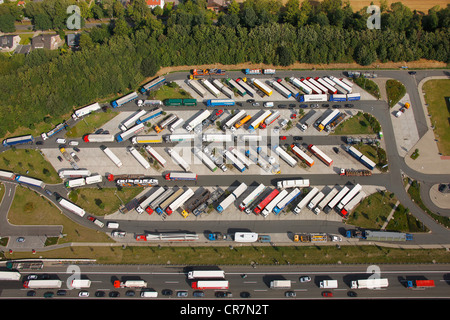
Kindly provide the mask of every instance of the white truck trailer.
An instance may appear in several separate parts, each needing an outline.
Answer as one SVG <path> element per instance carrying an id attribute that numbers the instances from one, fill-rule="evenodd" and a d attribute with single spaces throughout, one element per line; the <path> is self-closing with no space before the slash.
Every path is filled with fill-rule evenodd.
<path id="1" fill-rule="evenodd" d="M 325 212 L 327 213 L 333 209 L 345 195 L 349 190 L 350 189 L 346 186 L 344 186 L 344 188 L 340 190 L 338 194 L 332 199 L 324 209 Z"/>
<path id="2" fill-rule="evenodd" d="M 128 147 L 128 150 L 133 156 L 145 169 L 149 169 L 150 167 L 150 165 L 148 161 L 133 147 Z"/>
<path id="3" fill-rule="evenodd" d="M 107 147 L 103 147 L 102 150 L 108 157 L 117 167 L 121 167 L 122 165 L 122 163 L 120 159 Z"/>
<path id="4" fill-rule="evenodd" d="M 235 190 L 222 201 L 221 202 L 216 208 L 219 213 L 221 213 L 229 207 L 237 198 L 241 196 L 244 191 L 248 188 L 246 184 L 245 183 L 241 183 Z"/>
<path id="5" fill-rule="evenodd" d="M 69 201 L 63 198 L 60 198 L 58 201 L 59 204 L 64 208 L 82 217 L 85 215 L 85 210 Z"/>
<path id="6" fill-rule="evenodd" d="M 296 180 L 286 180 L 278 181 L 277 183 L 277 187 L 278 189 L 293 188 L 300 188 L 309 187 L 310 185 L 310 180 L 308 179 L 300 179 Z"/>
<path id="7" fill-rule="evenodd" d="M 139 204 L 136 208 L 137 213 L 142 214 L 148 205 L 163 193 L 165 189 L 163 188 L 165 187 L 158 187 L 156 191 L 154 192 Z"/>
<path id="8" fill-rule="evenodd" d="M 319 283 L 320 288 L 325 289 L 337 289 L 338 287 L 338 281 L 336 280 L 324 280 Z"/>
<path id="9" fill-rule="evenodd" d="M 168 149 L 167 151 L 169 155 L 170 155 L 174 162 L 181 166 L 185 171 L 189 171 L 190 169 L 190 167 L 188 163 L 180 156 L 178 152 L 173 149 Z"/>
<path id="10" fill-rule="evenodd" d="M 321 200 L 325 197 L 324 193 L 320 191 L 320 192 L 316 194 L 310 202 L 309 201 L 308 207 L 312 212 L 314 208 L 315 208 L 320 201 Z"/>
<path id="11" fill-rule="evenodd" d="M 204 110 L 197 116 L 186 125 L 186 130 L 189 132 L 191 132 L 196 126 L 200 124 L 210 116 L 210 111 L 206 110 Z"/>
<path id="12" fill-rule="evenodd" d="M 300 201 L 294 209 L 294 213 L 297 214 L 299 214 L 303 208 L 307 205 L 319 191 L 320 190 L 316 187 L 313 188 L 313 189 L 309 191 L 307 195 Z"/>
<path id="13" fill-rule="evenodd" d="M 265 207 L 261 213 L 262 217 L 266 217 L 270 214 L 269 213 L 273 211 L 273 210 L 279 202 L 283 200 L 288 194 L 288 191 L 284 189 Z"/>
<path id="14" fill-rule="evenodd" d="M 318 204 L 314 209 L 314 213 L 317 214 L 319 214 L 333 198 L 338 192 L 337 188 L 333 188 Z"/>

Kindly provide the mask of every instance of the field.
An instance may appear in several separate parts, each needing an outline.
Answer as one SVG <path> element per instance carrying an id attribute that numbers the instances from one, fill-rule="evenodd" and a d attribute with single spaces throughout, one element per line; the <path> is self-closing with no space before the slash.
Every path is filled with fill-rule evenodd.
<path id="1" fill-rule="evenodd" d="M 449 123 L 450 115 L 450 80 L 442 79 L 435 80 L 428 80 L 423 86 L 423 90 L 425 93 L 425 100 L 428 105 L 428 111 L 431 116 L 430 120 L 434 128 L 434 132 L 439 151 L 445 156 L 450 156 L 450 127 Z"/>

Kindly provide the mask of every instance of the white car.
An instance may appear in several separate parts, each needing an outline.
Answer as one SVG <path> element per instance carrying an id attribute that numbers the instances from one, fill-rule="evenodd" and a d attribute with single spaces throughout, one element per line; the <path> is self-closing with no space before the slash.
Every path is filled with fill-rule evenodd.
<path id="1" fill-rule="evenodd" d="M 89 292 L 87 291 L 80 291 L 78 295 L 80 297 L 89 297 Z"/>

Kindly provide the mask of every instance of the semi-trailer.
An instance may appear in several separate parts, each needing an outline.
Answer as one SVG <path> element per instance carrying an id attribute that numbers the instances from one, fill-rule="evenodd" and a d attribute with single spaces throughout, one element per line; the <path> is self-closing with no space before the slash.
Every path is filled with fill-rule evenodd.
<path id="1" fill-rule="evenodd" d="M 246 123 L 253 117 L 249 115 L 247 115 L 235 124 L 229 129 L 233 132 L 237 129 L 239 128 Z"/>
<path id="2" fill-rule="evenodd" d="M 347 98 L 346 94 L 337 93 L 335 94 L 330 95 L 330 99 L 329 100 L 333 102 L 342 102 L 347 100 Z"/>
<path id="3" fill-rule="evenodd" d="M 83 217 L 85 214 L 86 213 L 84 209 L 67 200 L 63 198 L 60 198 L 58 201 L 59 204 L 64 208 L 71 212 Z"/>
<path id="4" fill-rule="evenodd" d="M 186 125 L 186 130 L 189 132 L 191 132 L 196 126 L 200 124 L 210 116 L 210 112 L 208 110 L 204 110 L 200 113 L 192 120 Z"/>
<path id="5" fill-rule="evenodd" d="M 31 135 L 25 135 L 23 136 L 8 138 L 3 140 L 3 146 L 8 147 L 6 146 L 10 146 L 22 144 L 29 144 L 33 143 L 34 139 L 35 138 Z"/>
<path id="6" fill-rule="evenodd" d="M 321 210 L 323 210 L 332 199 L 337 195 L 338 191 L 338 189 L 337 188 L 333 188 L 317 205 L 314 211 L 315 214 L 319 214 Z"/>
<path id="7" fill-rule="evenodd" d="M 123 132 L 129 129 L 134 126 L 139 118 L 147 113 L 147 111 L 143 110 L 139 110 L 132 115 L 119 126 L 120 130 Z"/>
<path id="8" fill-rule="evenodd" d="M 0 271 L 0 281 L 16 281 L 20 280 L 21 276 L 20 272 L 16 271 Z"/>
<path id="9" fill-rule="evenodd" d="M 197 180 L 197 174 L 190 172 L 169 172 L 165 177 L 166 180 L 184 180 L 193 181 Z"/>
<path id="10" fill-rule="evenodd" d="M 100 175 L 99 174 L 91 176 L 85 178 L 85 181 L 87 185 L 98 183 L 101 183 L 103 179 L 104 178 Z"/>
<path id="11" fill-rule="evenodd" d="M 168 198 L 175 192 L 173 188 L 169 188 L 166 190 L 155 199 L 147 206 L 146 210 L 148 214 L 152 214 L 159 206 L 162 203 Z"/>
<path id="12" fill-rule="evenodd" d="M 363 279 L 352 281 L 351 282 L 351 289 L 379 289 L 388 287 L 389 283 L 387 278 L 374 278 L 372 279 Z"/>
<path id="13" fill-rule="evenodd" d="M 57 126 L 48 132 L 46 133 L 42 133 L 41 136 L 43 140 L 46 140 L 62 130 L 67 128 L 67 124 L 64 122 L 57 125 Z"/>
<path id="14" fill-rule="evenodd" d="M 66 189 L 67 188 L 71 188 L 78 187 L 86 185 L 86 183 L 85 178 L 80 178 L 76 179 L 73 179 L 65 182 Z"/>
<path id="15" fill-rule="evenodd" d="M 278 189 L 295 188 L 302 188 L 309 187 L 310 185 L 310 180 L 308 179 L 300 179 L 296 180 L 286 180 L 278 181 L 277 183 L 277 187 Z"/>
<path id="16" fill-rule="evenodd" d="M 269 96 L 271 96 L 273 92 L 270 88 L 261 81 L 255 78 L 251 78 L 253 79 L 250 79 L 250 82 L 256 87 L 264 93 Z"/>
<path id="17" fill-rule="evenodd" d="M 83 107 L 75 111 L 72 116 L 73 119 L 76 120 L 80 118 L 93 112 L 97 111 L 101 109 L 101 105 L 100 107 L 99 103 L 93 103 L 93 104 Z"/>
<path id="18" fill-rule="evenodd" d="M 145 150 L 164 168 L 167 162 L 155 149 L 150 146 L 145 146 Z"/>
<path id="19" fill-rule="evenodd" d="M 259 116 L 254 119 L 250 124 L 249 129 L 248 127 L 249 132 L 252 132 L 256 130 L 265 120 L 267 118 L 272 114 L 272 112 L 268 110 L 266 110 Z"/>
<path id="20" fill-rule="evenodd" d="M 262 74 L 262 69 L 245 69 L 244 72 L 247 75 L 258 75 Z"/>
<path id="21" fill-rule="evenodd" d="M 341 215 L 345 218 L 348 218 L 348 214 L 366 197 L 366 195 L 364 191 L 361 191 L 351 200 L 339 211 Z"/>
<path id="22" fill-rule="evenodd" d="M 140 135 L 133 137 L 131 140 L 132 144 L 145 144 L 162 143 L 162 137 L 157 135 Z"/>
<path id="23" fill-rule="evenodd" d="M 240 94 L 238 95 L 244 96 L 247 94 L 246 90 L 239 85 L 236 81 L 230 78 L 228 78 L 227 80 L 226 78 L 226 82 Z"/>
<path id="24" fill-rule="evenodd" d="M 216 290 L 225 290 L 229 288 L 229 284 L 227 280 L 196 280 L 198 281 L 193 281 L 191 284 L 191 288 L 195 290 L 213 289 Z"/>
<path id="25" fill-rule="evenodd" d="M 326 94 L 303 94 L 305 95 L 300 95 L 299 100 L 301 102 L 324 102 L 328 101 L 328 95 Z"/>
<path id="26" fill-rule="evenodd" d="M 250 86 L 246 83 L 246 78 L 245 80 L 240 78 L 239 77 L 236 81 L 251 97 L 255 97 L 256 95 L 256 91 Z"/>
<path id="27" fill-rule="evenodd" d="M 147 282 L 143 280 L 129 280 L 123 281 L 123 282 L 119 280 L 115 280 L 113 284 L 114 288 L 143 288 L 147 287 Z"/>
<path id="28" fill-rule="evenodd" d="M 359 191 L 361 191 L 362 187 L 360 184 L 356 184 L 340 201 L 337 205 L 337 208 L 339 212 L 352 198 L 356 196 Z"/>
<path id="29" fill-rule="evenodd" d="M 165 191 L 164 187 L 158 187 L 152 194 L 144 199 L 135 209 L 138 212 L 136 213 L 142 214 L 144 211 L 152 201 L 153 201 Z"/>
<path id="30" fill-rule="evenodd" d="M 194 149 L 194 154 L 213 172 L 215 172 L 217 170 L 217 166 L 211 159 L 208 155 L 207 155 L 201 150 L 197 148 Z"/>
<path id="31" fill-rule="evenodd" d="M 270 87 L 271 86 L 285 98 L 287 98 L 285 99 L 291 98 L 292 95 L 290 91 L 288 90 L 277 81 L 276 80 L 272 80 L 270 81 L 269 82 Z"/>
<path id="32" fill-rule="evenodd" d="M 271 200 L 262 211 L 261 214 L 263 217 L 267 217 L 273 210 L 279 202 L 283 200 L 288 194 L 288 191 L 284 189 L 278 193 L 278 194 L 272 201 Z"/>
<path id="33" fill-rule="evenodd" d="M 265 128 L 270 125 L 278 119 L 281 115 L 279 111 L 276 111 L 273 113 L 268 117 L 267 117 L 261 125 L 261 127 Z"/>
<path id="34" fill-rule="evenodd" d="M 231 147 L 230 146 L 229 151 L 232 152 L 235 157 L 240 161 L 248 168 L 250 167 L 250 163 L 249 159 L 236 148 L 235 147 Z"/>
<path id="35" fill-rule="evenodd" d="M 278 82 L 292 94 L 290 95 L 296 99 L 298 98 L 300 94 L 298 89 L 293 86 L 285 81 L 284 79 L 279 79 Z"/>
<path id="36" fill-rule="evenodd" d="M 231 128 L 236 122 L 240 120 L 246 115 L 246 111 L 244 110 L 239 110 L 241 111 L 236 110 L 237 112 L 227 121 L 225 123 L 222 128 L 224 131 Z"/>
<path id="37" fill-rule="evenodd" d="M 208 107 L 225 106 L 234 106 L 235 104 L 235 100 L 231 99 L 210 99 L 208 100 L 207 100 L 206 104 Z"/>
<path id="38" fill-rule="evenodd" d="M 205 79 L 200 80 L 200 81 L 205 88 L 212 94 L 217 98 L 220 96 L 220 90 L 219 90 L 207 79 Z"/>
<path id="39" fill-rule="evenodd" d="M 158 205 L 158 206 L 154 208 L 157 213 L 161 215 L 162 214 L 163 214 L 166 208 L 173 202 L 178 198 L 184 193 L 184 190 L 181 188 L 177 190 L 167 198 Z"/>
<path id="40" fill-rule="evenodd" d="M 190 167 L 188 163 L 180 156 L 178 152 L 173 149 L 168 149 L 167 151 L 168 153 L 171 157 L 173 161 L 182 167 L 185 171 L 189 171 L 190 169 Z"/>
<path id="41" fill-rule="evenodd" d="M 138 94 L 136 92 L 132 92 L 132 93 L 126 95 L 116 100 L 111 103 L 112 107 L 115 108 L 119 107 L 129 102 L 138 98 Z"/>
<path id="42" fill-rule="evenodd" d="M 276 72 L 276 70 L 274 69 L 263 69 L 263 74 L 266 75 L 274 75 Z"/>
<path id="43" fill-rule="evenodd" d="M 332 81 L 338 86 L 339 86 L 347 91 L 347 93 L 352 93 L 352 87 L 346 84 L 339 79 L 335 77 L 331 76 L 327 77 Z"/>
<path id="44" fill-rule="evenodd" d="M 325 194 L 321 191 L 315 195 L 311 200 L 308 205 L 308 207 L 311 211 L 315 212 L 314 209 L 317 205 L 325 196 Z"/>
<path id="45" fill-rule="evenodd" d="M 149 169 L 150 167 L 150 165 L 146 159 L 133 147 L 128 147 L 128 150 L 133 156 L 145 169 Z"/>
<path id="46" fill-rule="evenodd" d="M 199 95 L 203 98 L 205 97 L 207 93 L 205 89 L 196 81 L 198 80 L 186 80 L 187 84 Z"/>
<path id="47" fill-rule="evenodd" d="M 335 127 L 345 119 L 346 115 L 346 113 L 340 113 L 338 117 L 337 117 L 325 127 L 325 130 L 328 132 L 335 128 Z"/>
<path id="48" fill-rule="evenodd" d="M 114 135 L 110 134 L 88 134 L 84 136 L 83 137 L 84 142 L 88 143 L 91 142 L 114 142 L 115 138 Z"/>
<path id="49" fill-rule="evenodd" d="M 320 281 L 319 285 L 321 289 L 337 289 L 338 287 L 338 281 L 336 280 L 322 280 L 324 281 Z"/>
<path id="50" fill-rule="evenodd" d="M 232 135 L 230 134 L 222 134 L 210 133 L 206 133 L 202 135 L 202 141 L 205 142 L 230 142 L 234 140 Z"/>
<path id="51" fill-rule="evenodd" d="M 333 164 L 333 160 L 329 157 L 316 146 L 311 144 L 308 147 L 308 149 L 327 165 L 330 166 Z"/>
<path id="52" fill-rule="evenodd" d="M 278 145 L 275 145 L 274 148 L 275 153 L 282 159 L 292 167 L 293 167 L 297 164 L 297 160 L 296 160 L 292 157 Z"/>
<path id="53" fill-rule="evenodd" d="M 326 213 L 329 213 L 341 200 L 344 196 L 348 193 L 349 189 L 347 186 L 344 186 L 328 204 L 324 209 L 325 214 Z"/>
<path id="54" fill-rule="evenodd" d="M 312 89 L 303 83 L 298 78 L 292 77 L 289 79 L 292 84 L 297 87 L 305 94 L 312 94 Z"/>
<path id="55" fill-rule="evenodd" d="M 258 187 L 257 187 L 245 198 L 243 200 L 239 205 L 239 209 L 242 211 L 244 211 L 266 188 L 264 184 L 259 184 Z"/>
<path id="56" fill-rule="evenodd" d="M 165 209 L 165 212 L 169 215 L 179 208 L 188 200 L 194 195 L 194 191 L 192 189 L 188 189 L 185 191 L 175 200 Z"/>
<path id="57" fill-rule="evenodd" d="M 378 231 L 368 230 L 346 230 L 346 238 L 357 238 L 366 240 L 381 241 L 413 241 L 413 235 L 411 234 L 399 232 Z"/>
<path id="58" fill-rule="evenodd" d="M 234 156 L 230 151 L 226 150 L 223 153 L 223 155 L 227 160 L 231 162 L 238 171 L 243 172 L 245 171 L 246 167 L 243 163 Z"/>
<path id="59" fill-rule="evenodd" d="M 324 86 L 319 82 L 314 79 L 315 78 L 308 77 L 305 79 L 309 81 L 309 83 L 310 83 L 320 90 L 323 93 L 328 93 L 328 88 Z"/>
<path id="60" fill-rule="evenodd" d="M 122 166 L 122 162 L 121 161 L 109 148 L 105 146 L 101 146 L 100 148 L 117 167 L 121 167 Z"/>
<path id="61" fill-rule="evenodd" d="M 316 187 L 315 187 L 309 191 L 305 196 L 297 205 L 294 209 L 294 213 L 297 214 L 299 214 L 304 207 L 308 204 L 319 191 L 320 190 Z"/>
<path id="62" fill-rule="evenodd" d="M 173 135 L 168 135 L 164 136 L 165 143 L 166 142 L 175 142 L 190 141 L 195 139 L 196 135 L 194 134 L 171 134 Z"/>
<path id="63" fill-rule="evenodd" d="M 187 212 L 196 214 L 196 212 L 198 212 L 194 210 L 203 204 L 210 198 L 211 194 L 210 190 L 204 189 L 200 189 L 197 193 L 196 195 L 194 192 L 194 195 L 184 202 L 184 208 Z"/>
<path id="64" fill-rule="evenodd" d="M 184 121 L 184 119 L 180 118 L 178 118 L 175 122 L 169 125 L 169 130 L 173 133 L 176 129 L 180 127 Z"/>
<path id="65" fill-rule="evenodd" d="M 275 215 L 277 215 L 301 194 L 301 189 L 297 188 L 295 188 L 273 208 L 273 211 Z"/>
<path id="66" fill-rule="evenodd" d="M 45 187 L 45 183 L 41 180 L 25 176 L 20 175 L 16 175 L 14 179 L 17 182 L 29 185 L 38 187 L 43 188 Z"/>
<path id="67" fill-rule="evenodd" d="M 145 129 L 144 123 L 141 123 L 134 126 L 118 135 L 116 137 L 117 142 L 121 142 L 127 139 L 131 138 L 139 133 Z"/>
<path id="68" fill-rule="evenodd" d="M 32 280 L 28 280 L 23 282 L 23 287 L 27 289 L 57 289 L 61 288 L 63 282 L 61 280 L 53 279 L 34 279 Z"/>
<path id="69" fill-rule="evenodd" d="M 323 94 L 327 92 L 324 92 L 317 87 L 307 79 L 303 78 L 299 80 L 302 81 L 302 82 L 313 90 L 313 93 L 318 94 Z"/>
<path id="70" fill-rule="evenodd" d="M 254 211 L 255 214 L 260 214 L 265 207 L 280 193 L 279 190 L 275 189 L 274 189 L 255 207 L 253 211 Z"/>
<path id="71" fill-rule="evenodd" d="M 270 283 L 270 288 L 275 289 L 290 289 L 291 287 L 291 280 L 272 280 Z"/>
<path id="72" fill-rule="evenodd" d="M 148 105 L 153 106 L 162 106 L 163 104 L 161 100 L 138 100 L 137 103 L 138 106 L 140 107 Z"/>
<path id="73" fill-rule="evenodd" d="M 300 119 L 300 128 L 303 132 L 304 131 L 314 123 L 315 119 L 316 118 L 313 118 L 316 113 L 316 111 L 314 110 L 310 110 L 304 117 Z"/>
<path id="74" fill-rule="evenodd" d="M 147 122 L 153 119 L 155 119 L 163 115 L 163 109 L 158 107 L 148 112 L 140 117 L 136 122 L 137 125 L 145 124 Z"/>
<path id="75" fill-rule="evenodd" d="M 325 118 L 324 118 L 318 126 L 318 130 L 321 131 L 330 123 L 336 118 L 339 116 L 340 112 L 339 110 L 335 109 Z"/>
<path id="76" fill-rule="evenodd" d="M 317 77 L 314 79 L 318 82 L 328 90 L 328 93 L 332 95 L 337 93 L 337 92 L 336 88 L 329 83 L 323 79 L 319 77 Z"/>
<path id="77" fill-rule="evenodd" d="M 352 94 L 347 94 L 347 101 L 357 101 L 361 99 L 361 97 L 360 93 L 350 93 Z"/>
<path id="78" fill-rule="evenodd" d="M 145 93 L 149 91 L 153 90 L 157 88 L 164 83 L 166 79 L 162 76 L 160 76 L 156 78 L 145 84 L 140 90 L 141 93 Z"/>
<path id="79" fill-rule="evenodd" d="M 303 161 L 310 167 L 312 167 L 314 164 L 314 160 L 307 154 L 297 146 L 293 145 L 291 145 L 291 149 L 293 153 Z"/>
<path id="80" fill-rule="evenodd" d="M 72 170 L 68 169 L 70 170 L 62 170 L 58 172 L 59 176 L 61 179 L 70 178 L 83 177 L 87 177 L 91 175 L 91 173 L 90 171 L 86 169 L 76 170 Z"/>
<path id="81" fill-rule="evenodd" d="M 434 280 L 408 280 L 406 284 L 406 287 L 409 289 L 414 289 L 418 288 L 422 289 L 427 288 L 434 288 L 435 286 Z"/>
<path id="82" fill-rule="evenodd" d="M 220 213 L 224 212 L 231 204 L 235 202 L 237 198 L 238 198 L 245 192 L 248 187 L 245 183 L 241 183 L 235 190 L 222 201 L 220 203 L 216 208 L 216 210 Z"/>
<path id="83" fill-rule="evenodd" d="M 157 125 L 154 128 L 154 130 L 157 132 L 155 133 L 159 133 L 162 131 L 169 125 L 175 122 L 178 118 L 175 114 L 171 114 L 171 115 L 162 121 Z"/>
<path id="84" fill-rule="evenodd" d="M 3 178 L 11 180 L 15 180 L 14 179 L 16 175 L 12 172 L 0 170 L 0 177 Z"/>

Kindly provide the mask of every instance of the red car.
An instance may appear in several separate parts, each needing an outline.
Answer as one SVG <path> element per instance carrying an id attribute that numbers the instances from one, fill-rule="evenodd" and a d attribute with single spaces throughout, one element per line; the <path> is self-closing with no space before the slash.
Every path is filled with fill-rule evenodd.
<path id="1" fill-rule="evenodd" d="M 94 222 L 95 220 L 95 218 L 91 216 L 90 217 L 89 215 L 88 220 Z"/>
<path id="2" fill-rule="evenodd" d="M 145 235 L 137 235 L 136 237 L 136 241 L 147 241 L 147 239 Z"/>
<path id="3" fill-rule="evenodd" d="M 333 293 L 328 291 L 324 291 L 323 293 L 322 291 L 322 296 L 325 297 L 333 297 Z"/>
<path id="4" fill-rule="evenodd" d="M 281 135 L 280 140 L 286 140 L 287 137 L 286 136 L 282 136 Z"/>

